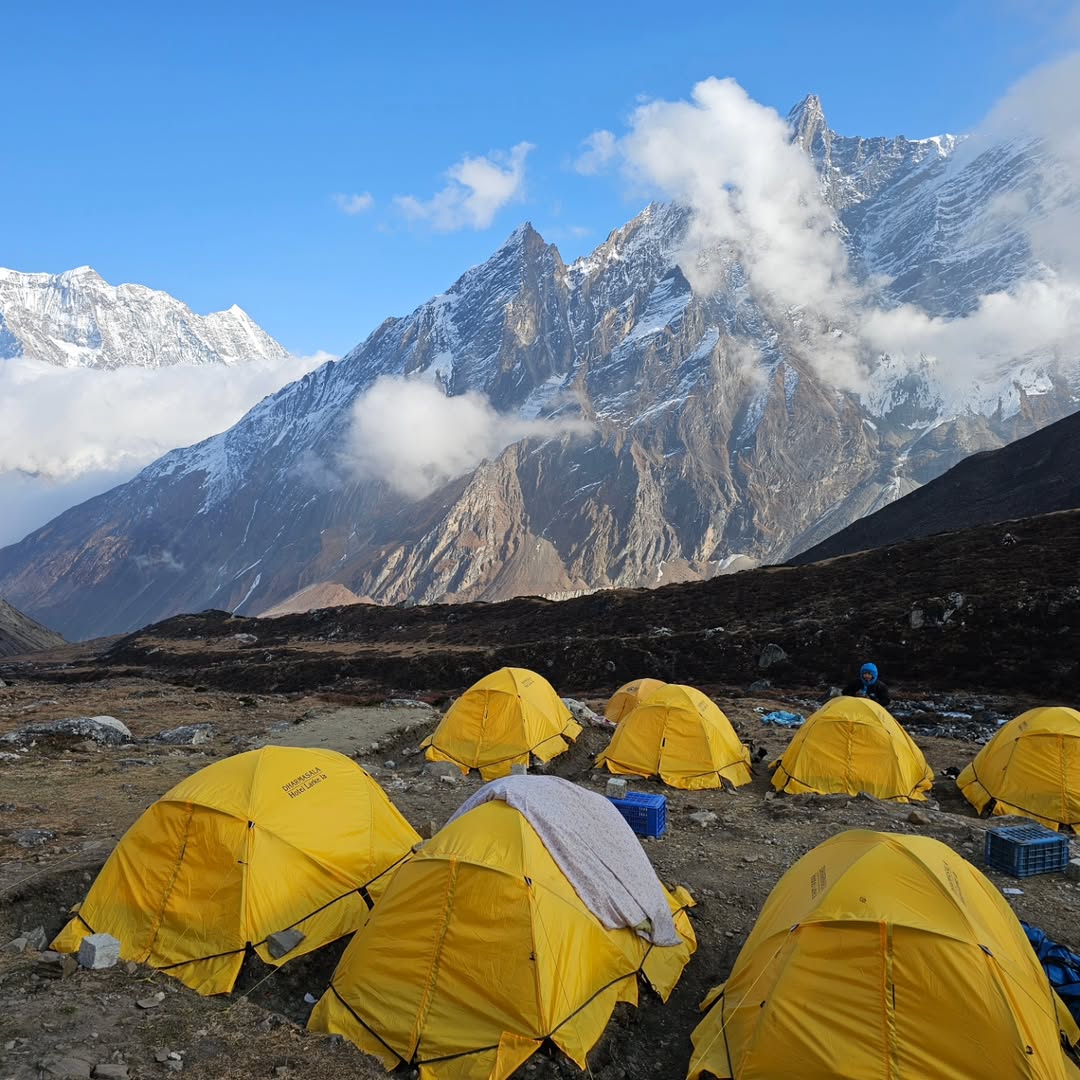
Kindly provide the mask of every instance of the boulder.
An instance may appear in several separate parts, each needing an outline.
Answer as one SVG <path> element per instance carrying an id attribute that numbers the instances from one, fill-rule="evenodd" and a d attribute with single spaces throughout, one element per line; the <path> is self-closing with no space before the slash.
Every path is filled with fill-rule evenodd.
<path id="1" fill-rule="evenodd" d="M 766 669 L 776 664 L 781 663 L 787 660 L 788 656 L 785 650 L 775 643 L 768 643 L 763 650 L 759 658 L 758 664 L 759 668 Z"/>
<path id="2" fill-rule="evenodd" d="M 0 741 L 17 745 L 25 745 L 39 738 L 60 737 L 72 737 L 91 740 L 97 744 L 114 746 L 132 742 L 132 734 L 124 723 L 111 715 L 74 717 L 29 724 L 0 737 Z"/>
<path id="3" fill-rule="evenodd" d="M 209 723 L 198 723 L 185 725 L 162 732 L 152 737 L 151 741 L 173 745 L 199 745 L 210 740 L 215 733 L 213 725 Z"/>

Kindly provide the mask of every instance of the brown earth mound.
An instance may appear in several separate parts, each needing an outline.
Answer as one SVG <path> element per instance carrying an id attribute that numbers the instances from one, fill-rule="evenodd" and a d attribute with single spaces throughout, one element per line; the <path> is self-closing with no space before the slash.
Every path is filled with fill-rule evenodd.
<path id="1" fill-rule="evenodd" d="M 504 664 L 534 668 L 558 685 L 593 692 L 643 675 L 700 685 L 746 684 L 763 676 L 786 685 L 842 686 L 866 659 L 876 660 L 888 684 L 1026 692 L 1072 701 L 1080 665 L 1080 510 L 915 540 L 805 567 L 763 568 L 716 579 L 649 590 L 612 590 L 559 602 L 527 597 L 501 603 L 401 608 L 357 605 L 265 620 L 238 618 L 216 611 L 173 618 L 118 640 L 91 657 L 38 666 L 37 677 L 64 681 L 102 678 L 125 670 L 175 682 L 239 691 L 293 692 L 331 686 L 345 694 L 385 694 L 400 688 L 437 695 L 454 692 Z"/>

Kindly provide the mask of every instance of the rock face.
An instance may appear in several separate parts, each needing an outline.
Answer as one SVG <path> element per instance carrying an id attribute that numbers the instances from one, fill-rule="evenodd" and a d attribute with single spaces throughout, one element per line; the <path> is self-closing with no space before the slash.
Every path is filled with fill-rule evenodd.
<path id="1" fill-rule="evenodd" d="M 909 539 L 987 523 L 1080 508 L 1080 412 L 1000 449 L 971 456 L 925 486 L 851 525 L 789 561 L 795 566 Z M 1003 530 L 1002 543 L 1016 543 L 1007 531 Z"/>
<path id="2" fill-rule="evenodd" d="M 114 368 L 124 366 L 155 367 L 244 362 L 255 359 L 284 359 L 288 353 L 237 306 L 202 317 L 168 294 L 135 284 L 109 285 L 88 266 L 60 274 L 24 273 L 0 268 L 0 360 L 21 355 L 62 367 Z"/>
<path id="3" fill-rule="evenodd" d="M 64 644 L 64 638 L 20 612 L 0 598 L 0 657 L 9 656 L 51 648 Z"/>
<path id="4" fill-rule="evenodd" d="M 587 257 L 568 265 L 528 224 L 518 229 L 494 255 L 406 318 L 386 320 L 358 349 L 266 399 L 224 434 L 163 457 L 130 482 L 73 509 L 0 554 L 0 590 L 74 638 L 131 629 L 175 612 L 213 607 L 246 615 L 268 610 L 312 584 L 334 582 L 380 604 L 491 599 L 534 593 L 562 597 L 605 587 L 653 585 L 698 579 L 790 556 L 942 473 L 969 453 L 1002 445 L 1075 410 L 1080 379 L 1076 357 L 1020 358 L 994 382 L 964 387 L 940 382 L 934 370 L 878 359 L 864 392 L 843 392 L 821 378 L 798 311 L 766 312 L 743 285 L 739 265 L 726 266 L 726 285 L 707 295 L 696 294 L 679 268 L 690 217 L 682 207 L 651 205 Z M 813 158 L 857 277 L 878 287 L 881 306 L 915 302 L 929 315 L 962 316 L 986 293 L 1007 287 L 1039 269 L 1021 238 L 1005 230 L 973 247 L 967 228 L 1037 175 L 1038 155 L 1030 145 L 1004 144 L 956 160 L 956 140 L 860 139 L 831 133 L 816 99 L 808 98 L 790 115 L 792 138 Z M 346 463 L 355 403 L 384 374 L 433 382 L 450 394 L 483 393 L 502 414 L 586 422 L 588 434 L 551 433 L 517 441 L 423 499 L 405 499 L 380 478 L 359 474 Z"/>

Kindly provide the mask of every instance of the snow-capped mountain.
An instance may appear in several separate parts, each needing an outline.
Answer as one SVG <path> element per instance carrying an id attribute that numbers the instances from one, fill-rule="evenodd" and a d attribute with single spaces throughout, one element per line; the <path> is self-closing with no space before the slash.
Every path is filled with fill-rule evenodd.
<path id="1" fill-rule="evenodd" d="M 164 367 L 176 365 L 233 364 L 260 359 L 282 360 L 287 352 L 238 307 L 200 317 L 171 295 L 136 284 L 108 285 L 92 268 L 84 266 L 61 274 L 26 273 L 0 268 L 0 360 L 21 356 L 68 368 Z"/>
<path id="2" fill-rule="evenodd" d="M 164 456 L 129 483 L 69 511 L 0 555 L 0 592 L 71 637 L 130 629 L 176 612 L 213 607 L 255 615 L 306 587 L 333 582 L 380 603 L 501 598 L 530 592 L 558 596 L 609 586 L 650 585 L 706 577 L 759 562 L 781 560 L 938 475 L 968 453 L 1002 445 L 1076 409 L 1080 376 L 1077 356 L 1022 357 L 978 384 L 943 383 L 930 363 L 921 367 L 880 356 L 863 391 L 840 390 L 823 376 L 797 310 L 779 314 L 757 300 L 733 260 L 718 291 L 695 292 L 681 268 L 691 213 L 681 206 L 653 204 L 584 258 L 569 264 L 528 225 L 519 228 L 493 256 L 405 318 L 389 319 L 353 352 L 267 398 L 223 435 Z M 964 316 L 980 297 L 1038 273 L 1038 262 L 1017 231 L 982 229 L 1003 196 L 1025 187 L 1038 167 L 1038 148 L 1014 143 L 971 150 L 952 136 L 928 140 L 847 138 L 831 132 L 813 96 L 791 113 L 792 138 L 812 157 L 857 279 L 875 291 L 883 310 L 914 304 L 929 316 Z M 421 499 L 404 499 L 382 479 L 353 469 L 348 454 L 356 404 L 380 375 L 430 380 L 454 395 L 479 391 L 503 414 L 552 421 L 546 432 L 517 442 Z"/>

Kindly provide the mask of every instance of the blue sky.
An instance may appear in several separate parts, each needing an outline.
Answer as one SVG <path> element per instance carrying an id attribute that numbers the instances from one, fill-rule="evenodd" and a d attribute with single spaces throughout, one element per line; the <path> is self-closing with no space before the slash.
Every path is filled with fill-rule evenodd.
<path id="1" fill-rule="evenodd" d="M 1077 44 L 1076 4 L 976 0 L 958 3 L 690 4 L 386 4 L 373 14 L 315 0 L 306 4 L 212 5 L 186 4 L 181 16 L 160 5 L 57 3 L 4 17 L 4 165 L 0 170 L 0 266 L 55 272 L 90 263 L 110 282 L 135 281 L 168 291 L 202 313 L 238 303 L 294 353 L 345 352 L 389 315 L 405 313 L 489 255 L 520 221 L 528 219 L 569 258 L 590 249 L 645 201 L 613 176 L 581 176 L 571 166 L 582 139 L 601 127 L 619 132 L 641 98 L 682 99 L 706 75 L 732 76 L 756 99 L 783 112 L 810 91 L 821 95 L 831 127 L 846 134 L 922 136 L 969 130 L 1017 77 Z M 394 203 L 397 195 L 428 201 L 447 184 L 446 171 L 465 157 L 509 152 L 524 141 L 535 146 L 523 159 L 523 194 L 479 226 L 440 230 Z M 371 194 L 371 206 L 349 215 L 334 196 Z"/>

